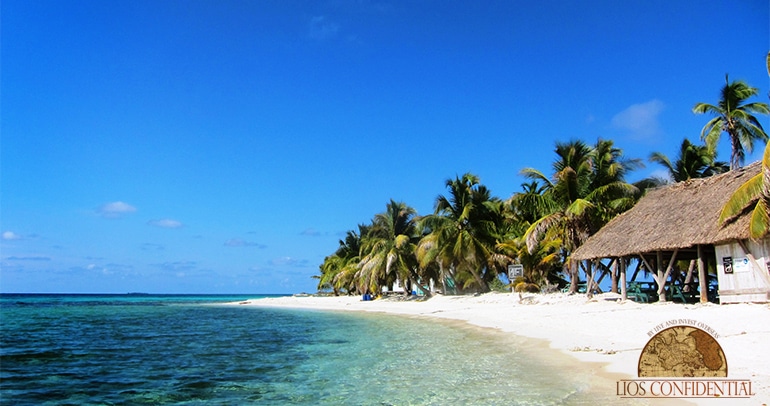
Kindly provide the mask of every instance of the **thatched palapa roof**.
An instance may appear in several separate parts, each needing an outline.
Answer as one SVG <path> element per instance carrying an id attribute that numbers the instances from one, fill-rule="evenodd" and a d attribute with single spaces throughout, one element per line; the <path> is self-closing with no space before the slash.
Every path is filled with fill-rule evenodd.
<path id="1" fill-rule="evenodd" d="M 757 162 L 744 168 L 707 178 L 686 181 L 648 191 L 633 208 L 613 219 L 590 238 L 572 254 L 572 258 L 578 260 L 609 258 L 661 251 L 670 251 L 692 247 L 700 244 L 712 245 L 734 240 L 749 238 L 749 215 L 743 215 L 723 226 L 718 223 L 719 215 L 724 205 L 735 190 L 761 170 L 761 163 Z"/>

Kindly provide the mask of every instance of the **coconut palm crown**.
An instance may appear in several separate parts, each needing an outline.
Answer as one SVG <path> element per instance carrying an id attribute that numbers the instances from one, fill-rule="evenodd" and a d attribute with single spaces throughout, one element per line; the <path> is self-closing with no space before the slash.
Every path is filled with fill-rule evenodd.
<path id="1" fill-rule="evenodd" d="M 669 176 L 673 182 L 681 182 L 696 178 L 700 178 L 707 177 L 727 171 L 728 167 L 725 162 L 717 161 L 714 152 L 710 150 L 707 146 L 692 144 L 686 137 L 682 142 L 678 155 L 673 163 L 665 154 L 658 152 L 651 153 L 649 160 L 665 167 L 668 172 Z M 666 179 L 657 183 L 662 184 L 668 183 Z"/>
<path id="2" fill-rule="evenodd" d="M 752 152 L 755 139 L 767 142 L 768 136 L 754 114 L 770 114 L 770 108 L 767 104 L 758 102 L 746 103 L 746 100 L 758 94 L 758 90 L 739 80 L 730 82 L 726 74 L 725 78 L 726 84 L 721 90 L 721 95 L 717 105 L 705 103 L 697 103 L 693 108 L 693 112 L 697 114 L 708 114 L 715 116 L 705 124 L 701 133 L 701 138 L 705 140 L 710 150 L 714 151 L 722 133 L 728 133 L 732 149 L 730 163 L 731 170 L 741 167 L 746 151 Z"/>

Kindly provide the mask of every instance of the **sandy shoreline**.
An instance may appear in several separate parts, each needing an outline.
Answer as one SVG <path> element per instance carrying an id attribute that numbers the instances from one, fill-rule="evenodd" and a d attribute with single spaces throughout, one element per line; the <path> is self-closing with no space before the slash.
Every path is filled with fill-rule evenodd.
<path id="1" fill-rule="evenodd" d="M 606 372 L 623 374 L 630 378 L 636 378 L 639 355 L 655 327 L 670 320 L 686 319 L 694 321 L 703 327 L 712 329 L 728 360 L 728 379 L 750 379 L 755 395 L 749 399 L 697 399 L 698 404 L 735 404 L 760 405 L 770 403 L 770 351 L 766 348 L 770 340 L 770 304 L 686 305 L 671 303 L 640 304 L 629 301 L 619 302 L 617 295 L 609 294 L 599 295 L 590 300 L 584 295 L 552 294 L 548 295 L 526 294 L 521 301 L 518 294 L 491 293 L 477 296 L 437 296 L 425 301 L 376 300 L 364 302 L 358 297 L 286 297 L 251 300 L 238 305 L 268 306 L 324 310 L 378 312 L 464 321 L 477 326 L 496 329 L 521 336 L 547 340 L 552 348 L 562 351 L 584 362 L 602 362 Z M 665 401 L 652 400 L 656 404 Z"/>

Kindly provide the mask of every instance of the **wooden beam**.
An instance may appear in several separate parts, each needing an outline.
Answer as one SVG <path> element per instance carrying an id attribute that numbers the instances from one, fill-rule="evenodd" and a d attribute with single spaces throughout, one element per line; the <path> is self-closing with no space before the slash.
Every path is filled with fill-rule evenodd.
<path id="1" fill-rule="evenodd" d="M 639 254 L 639 256 L 645 266 L 653 276 L 654 277 L 655 276 L 654 272 L 655 272 L 654 268 L 652 267 L 644 256 L 643 254 Z"/>
<path id="2" fill-rule="evenodd" d="M 659 282 L 659 288 L 658 295 L 662 298 L 661 301 L 665 301 L 665 285 L 667 280 L 673 269 L 674 264 L 678 253 L 678 249 L 675 249 L 669 262 L 665 272 L 662 279 L 663 283 Z M 662 260 L 662 252 L 661 255 L 659 259 Z"/>
<path id="3" fill-rule="evenodd" d="M 641 260 L 636 262 L 636 268 L 632 276 L 631 281 L 635 281 L 637 277 L 637 275 L 641 269 L 644 263 L 644 259 L 640 253 Z"/>

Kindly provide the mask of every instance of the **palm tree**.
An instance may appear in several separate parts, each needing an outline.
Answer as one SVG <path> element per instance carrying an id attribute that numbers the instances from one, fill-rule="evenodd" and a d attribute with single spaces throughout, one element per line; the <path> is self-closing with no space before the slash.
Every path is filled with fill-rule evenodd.
<path id="1" fill-rule="evenodd" d="M 674 182 L 681 182 L 696 178 L 702 178 L 725 172 L 729 169 L 725 162 L 716 161 L 714 152 L 706 146 L 692 144 L 686 137 L 682 142 L 676 160 L 672 163 L 666 155 L 659 152 L 651 153 L 649 161 L 660 164 L 666 168 L 672 181 Z M 667 181 L 662 181 L 659 183 L 667 183 Z"/>
<path id="2" fill-rule="evenodd" d="M 499 249 L 524 267 L 524 273 L 523 278 L 525 282 L 538 285 L 541 288 L 550 283 L 559 283 L 562 279 L 558 276 L 561 266 L 560 249 L 563 243 L 559 238 L 541 241 L 531 253 L 527 247 L 526 240 L 522 235 L 522 237 L 510 239 L 498 244 Z M 517 281 L 511 281 L 513 284 Z"/>
<path id="3" fill-rule="evenodd" d="M 751 238 L 758 239 L 770 233 L 770 215 L 768 214 L 770 210 L 770 144 L 767 144 L 764 151 L 762 162 L 762 167 L 761 172 L 750 179 L 733 193 L 721 212 L 719 220 L 721 224 L 744 212 L 747 207 L 754 203 L 749 228 Z"/>
<path id="4" fill-rule="evenodd" d="M 522 236 L 528 227 L 543 216 L 553 211 L 556 207 L 554 202 L 548 198 L 552 195 L 544 193 L 547 189 L 537 181 L 533 180 L 532 182 L 521 184 L 522 191 L 513 195 L 506 203 L 504 214 L 508 217 L 508 223 L 514 224 L 524 228 L 517 233 L 517 236 Z"/>
<path id="5" fill-rule="evenodd" d="M 570 260 L 571 253 L 576 249 L 592 234 L 613 217 L 633 205 L 637 191 L 636 187 L 625 182 L 624 177 L 627 172 L 641 164 L 638 160 L 622 160 L 622 151 L 614 147 L 611 141 L 599 140 L 593 149 L 581 141 L 573 141 L 566 143 L 557 143 L 556 148 L 557 159 L 553 163 L 554 174 L 552 180 L 536 169 L 526 167 L 522 172 L 525 176 L 543 183 L 546 193 L 556 206 L 555 210 L 547 213 L 532 224 L 526 232 L 526 239 L 529 252 L 533 253 L 541 240 L 558 239 L 562 241 L 561 255 L 571 276 L 571 292 L 577 289 L 577 267 Z"/>
<path id="6" fill-rule="evenodd" d="M 426 284 L 422 286 L 417 273 L 418 265 L 416 250 L 420 235 L 417 231 L 415 219 L 416 211 L 404 203 L 391 200 L 386 207 L 386 211 L 375 216 L 372 226 L 363 242 L 362 251 L 363 256 L 359 264 L 359 277 L 371 291 L 377 291 L 383 286 L 392 286 L 398 279 L 405 287 L 405 293 L 410 292 L 409 285 L 414 284 L 420 287 L 426 295 L 430 295 L 430 291 Z"/>
<path id="7" fill-rule="evenodd" d="M 462 177 L 447 180 L 446 185 L 449 190 L 449 197 L 441 195 L 436 199 L 434 214 L 423 217 L 420 222 L 421 227 L 429 232 L 420 242 L 420 262 L 423 267 L 433 262 L 437 263 L 442 272 L 449 273 L 456 283 L 460 283 L 465 288 L 474 285 L 482 292 L 489 292 L 489 282 L 495 277 L 502 266 L 494 252 L 496 241 L 497 227 L 501 220 L 502 201 L 492 197 L 488 189 L 479 183 L 479 177 L 466 172 Z"/>
<path id="8" fill-rule="evenodd" d="M 740 168 L 745 156 L 745 151 L 752 152 L 754 140 L 768 141 L 768 137 L 758 120 L 753 114 L 770 114 L 770 108 L 767 104 L 758 102 L 750 103 L 745 103 L 747 99 L 757 94 L 758 90 L 741 81 L 730 82 L 726 74 L 725 78 L 726 83 L 721 92 L 721 97 L 717 105 L 705 103 L 697 103 L 693 108 L 693 112 L 697 114 L 709 113 L 714 116 L 702 129 L 701 138 L 705 139 L 710 150 L 714 151 L 722 132 L 728 133 L 732 149 L 730 164 L 730 170 Z"/>
<path id="9" fill-rule="evenodd" d="M 342 290 L 346 290 L 348 294 L 357 289 L 355 275 L 360 257 L 361 242 L 362 236 L 368 234 L 369 226 L 359 225 L 358 232 L 351 230 L 347 231 L 346 235 L 344 240 L 339 240 L 339 246 L 335 253 L 326 257 L 320 267 L 321 275 L 316 277 L 319 281 L 318 286 L 318 290 L 332 289 L 335 295 L 339 295 Z"/>

